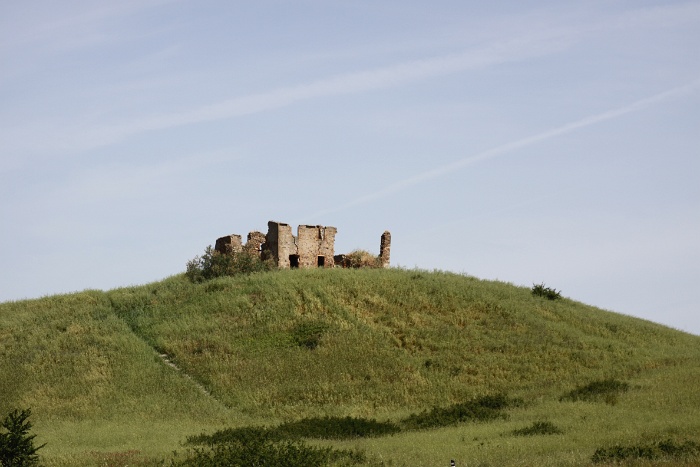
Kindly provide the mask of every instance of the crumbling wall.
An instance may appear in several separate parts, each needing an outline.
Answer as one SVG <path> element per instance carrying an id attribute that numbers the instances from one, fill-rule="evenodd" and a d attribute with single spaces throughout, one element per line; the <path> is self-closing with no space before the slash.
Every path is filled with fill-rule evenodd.
<path id="1" fill-rule="evenodd" d="M 269 221 L 266 245 L 272 255 L 275 262 L 279 268 L 290 268 L 294 260 L 293 256 L 297 256 L 296 238 L 292 234 L 292 229 L 290 225 L 284 223 Z"/>
<path id="2" fill-rule="evenodd" d="M 261 232 L 257 231 L 253 231 L 248 234 L 247 241 L 242 250 L 250 254 L 262 254 L 266 240 L 266 235 Z"/>
<path id="3" fill-rule="evenodd" d="M 337 229 L 332 227 L 301 225 L 298 227 L 297 246 L 297 253 L 299 257 L 299 267 L 305 268 L 326 267 L 334 267 L 334 242 Z"/>
<path id="4" fill-rule="evenodd" d="M 390 258 L 391 238 L 391 234 L 389 231 L 385 231 L 381 236 L 380 245 L 380 252 L 379 257 L 382 267 L 387 268 L 390 266 Z"/>
<path id="5" fill-rule="evenodd" d="M 242 251 L 242 244 L 241 235 L 231 234 L 217 239 L 215 245 L 215 250 L 223 254 L 229 254 Z"/>
<path id="6" fill-rule="evenodd" d="M 325 262 L 325 267 L 334 267 L 335 245 L 335 239 L 337 232 L 337 228 L 330 226 L 320 227 L 323 229 L 322 236 L 317 255 L 324 258 Z"/>

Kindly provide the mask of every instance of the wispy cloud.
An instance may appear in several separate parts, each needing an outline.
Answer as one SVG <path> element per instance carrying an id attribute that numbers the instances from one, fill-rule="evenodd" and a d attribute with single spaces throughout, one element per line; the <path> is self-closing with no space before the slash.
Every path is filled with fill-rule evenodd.
<path id="1" fill-rule="evenodd" d="M 599 29 L 628 27 L 631 21 L 635 28 L 651 24 L 653 15 L 647 10 L 635 10 L 610 18 L 589 21 L 585 24 L 538 20 L 538 27 L 525 31 L 521 28 L 511 32 L 510 38 L 488 41 L 455 53 L 438 55 L 371 69 L 347 73 L 298 85 L 284 86 L 264 92 L 226 99 L 216 103 L 175 112 L 147 115 L 136 115 L 126 120 L 111 122 L 101 122 L 89 114 L 71 119 L 36 121 L 25 123 L 8 119 L 8 123 L 0 128 L 3 153 L 15 155 L 13 160 L 3 159 L 0 171 L 24 165 L 36 157 L 73 154 L 117 143 L 139 134 L 189 125 L 239 117 L 286 107 L 303 101 L 333 96 L 364 93 L 413 83 L 441 76 L 473 70 L 480 70 L 511 62 L 524 61 L 561 52 L 591 34 L 598 33 Z M 127 15 L 144 6 L 137 2 L 126 2 L 124 7 L 100 9 L 58 21 L 58 26 L 47 25 L 45 30 L 50 32 L 55 28 L 65 28 L 72 24 L 89 24 L 100 21 L 113 15 Z M 654 14 L 661 15 L 667 24 L 700 16 L 700 6 L 690 4 L 652 10 Z M 174 0 L 149 0 L 148 7 Z"/>
<path id="2" fill-rule="evenodd" d="M 100 32 L 107 21 L 135 14 L 142 10 L 163 5 L 178 0 L 128 0 L 114 3 L 93 3 L 95 4 L 75 3 L 69 7 L 63 3 L 54 5 L 50 2 L 41 2 L 28 8 L 19 4 L 3 9 L 3 18 L 0 22 L 2 29 L 0 36 L 0 52 L 32 44 L 55 50 L 66 50 L 81 47 L 103 41 L 106 36 Z"/>
<path id="3" fill-rule="evenodd" d="M 16 136 L 7 139 L 16 141 L 16 150 L 24 149 L 33 152 L 76 152 L 112 144 L 145 132 L 244 116 L 285 107 L 302 101 L 326 97 L 359 93 L 382 89 L 463 71 L 481 69 L 512 61 L 523 60 L 561 50 L 561 43 L 544 39 L 539 35 L 531 38 L 520 37 L 510 41 L 491 44 L 458 53 L 410 61 L 380 68 L 350 73 L 295 86 L 282 87 L 264 92 L 235 98 L 189 110 L 131 119 L 127 122 L 108 125 L 98 125 L 77 121 L 68 128 L 48 122 L 40 128 L 16 128 L 13 132 Z M 46 136 L 40 140 L 30 138 L 30 134 L 42 134 Z"/>
<path id="4" fill-rule="evenodd" d="M 198 152 L 194 155 L 167 159 L 155 162 L 146 162 L 136 165 L 116 161 L 110 165 L 82 169 L 73 174 L 71 180 L 51 195 L 50 203 L 61 205 L 99 205 L 126 200 L 140 200 L 145 199 L 154 192 L 161 192 L 166 185 L 174 191 L 181 190 L 182 185 L 192 174 L 202 170 L 211 170 L 217 167 L 230 164 L 240 158 L 239 151 L 233 149 L 208 152 Z"/>
<path id="5" fill-rule="evenodd" d="M 694 81 L 636 101 L 630 104 L 580 119 L 525 138 L 519 139 L 462 159 L 435 168 L 396 182 L 381 190 L 364 195 L 341 205 L 331 208 L 319 211 L 307 217 L 307 219 L 315 219 L 322 216 L 341 211 L 378 200 L 417 185 L 455 172 L 476 163 L 502 156 L 520 149 L 587 127 L 639 111 L 668 100 L 696 92 L 700 89 L 700 79 Z"/>

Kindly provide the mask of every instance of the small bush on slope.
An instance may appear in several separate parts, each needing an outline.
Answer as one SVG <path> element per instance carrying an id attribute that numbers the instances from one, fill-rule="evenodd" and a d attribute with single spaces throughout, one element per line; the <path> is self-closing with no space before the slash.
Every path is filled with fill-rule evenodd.
<path id="1" fill-rule="evenodd" d="M 613 379 L 602 380 L 594 381 L 583 386 L 580 386 L 561 397 L 560 401 L 576 401 L 580 400 L 587 401 L 603 401 L 611 405 L 617 403 L 617 396 L 621 393 L 626 392 L 629 388 L 630 384 Z"/>
<path id="2" fill-rule="evenodd" d="M 468 421 L 482 421 L 491 420 L 499 417 L 503 417 L 502 410 L 511 405 L 517 404 L 519 401 L 511 401 L 504 395 L 497 395 L 493 396 L 486 396 L 466 402 L 454 404 L 445 408 L 435 407 L 429 411 L 425 411 L 418 414 L 413 414 L 402 421 L 403 425 L 409 429 L 420 429 L 449 426 Z"/>
<path id="3" fill-rule="evenodd" d="M 274 268 L 273 263 L 269 260 L 263 261 L 259 256 L 245 252 L 235 252 L 228 254 L 223 254 L 214 250 L 209 245 L 202 256 L 198 256 L 187 262 L 185 275 L 193 282 L 202 282 L 217 277 L 268 271 Z"/>
<path id="4" fill-rule="evenodd" d="M 534 422 L 531 426 L 513 431 L 512 434 L 519 436 L 548 435 L 553 434 L 560 434 L 563 432 L 550 422 L 546 422 L 538 421 L 539 422 Z"/>
<path id="5" fill-rule="evenodd" d="M 682 443 L 677 443 L 671 440 L 666 440 L 655 443 L 625 446 L 617 445 L 610 447 L 597 449 L 591 459 L 595 463 L 608 463 L 613 462 L 617 463 L 628 460 L 638 459 L 653 460 L 651 461 L 666 459 L 683 460 L 687 460 L 700 457 L 700 444 L 690 441 L 686 441 Z"/>
<path id="6" fill-rule="evenodd" d="M 550 300 L 555 300 L 561 298 L 560 292 L 555 289 L 547 287 L 542 283 L 540 284 L 533 284 L 532 291 L 533 295 L 542 297 L 546 298 Z"/>
<path id="7" fill-rule="evenodd" d="M 375 437 L 389 435 L 397 433 L 401 430 L 400 427 L 390 422 L 379 422 L 373 419 L 368 419 L 352 417 L 328 417 L 321 417 L 307 418 L 294 422 L 288 422 L 280 425 L 277 431 L 291 437 L 304 437 L 320 439 L 346 439 Z"/>
<path id="8" fill-rule="evenodd" d="M 214 445 L 209 448 L 198 448 L 191 451 L 185 460 L 174 463 L 174 467 L 238 467 L 261 466 L 300 467 L 322 467 L 342 459 L 353 465 L 364 463 L 365 457 L 361 454 L 352 451 L 315 447 L 296 441 L 287 441 L 277 442 L 270 439 L 256 438 L 242 444 L 238 442 Z"/>
<path id="9" fill-rule="evenodd" d="M 292 331 L 292 337 L 294 341 L 298 346 L 313 350 L 320 344 L 323 334 L 327 331 L 328 327 L 325 323 L 318 321 L 311 322 L 303 322 L 296 325 Z"/>
<path id="10" fill-rule="evenodd" d="M 187 458 L 179 463 L 175 463 L 173 467 L 185 467 L 194 466 L 198 467 L 239 466 L 243 467 L 262 465 L 297 467 L 321 467 L 343 459 L 344 465 L 354 465 L 366 462 L 364 454 L 354 451 L 310 446 L 297 439 L 288 439 L 288 434 L 279 428 L 244 427 L 233 429 L 222 430 L 210 435 L 200 435 L 188 438 L 188 444 L 206 445 L 206 448 L 195 448 L 188 452 Z"/>
<path id="11" fill-rule="evenodd" d="M 245 443 L 252 439 L 269 439 L 273 441 L 292 440 L 301 438 L 332 439 L 336 440 L 375 437 L 394 434 L 402 431 L 399 426 L 390 422 L 381 422 L 371 419 L 352 417 L 335 417 L 328 416 L 322 417 L 305 418 L 297 421 L 284 423 L 276 427 L 265 428 L 261 427 L 246 427 L 221 430 L 209 435 L 203 434 L 187 438 L 188 444 L 210 445 L 235 442 Z"/>

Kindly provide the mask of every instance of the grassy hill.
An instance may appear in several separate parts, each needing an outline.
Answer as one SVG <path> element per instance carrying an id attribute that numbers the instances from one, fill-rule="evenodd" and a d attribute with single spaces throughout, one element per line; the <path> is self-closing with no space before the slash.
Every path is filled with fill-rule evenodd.
<path id="1" fill-rule="evenodd" d="M 663 441 L 700 443 L 700 338 L 646 321 L 605 311 L 567 299 L 549 300 L 531 295 L 530 289 L 448 273 L 404 270 L 280 270 L 193 284 L 180 275 L 152 284 L 106 291 L 93 291 L 0 304 L 0 414 L 16 407 L 31 407 L 37 441 L 48 444 L 41 452 L 46 465 L 155 465 L 155 459 L 168 459 L 173 450 L 183 451 L 186 437 L 231 427 L 270 426 L 311 417 L 346 416 L 396 422 L 434 407 L 444 407 L 498 393 L 523 402 L 508 409 L 506 416 L 488 422 L 406 431 L 391 436 L 335 441 L 309 441 L 314 445 L 360 450 L 376 465 L 448 465 L 452 458 L 460 465 L 580 465 L 589 463 L 596 449 L 614 446 L 643 446 Z M 591 382 L 623 382 L 628 390 L 586 400 L 561 397 Z M 560 434 L 517 436 L 514 432 L 541 422 L 556 427 Z"/>

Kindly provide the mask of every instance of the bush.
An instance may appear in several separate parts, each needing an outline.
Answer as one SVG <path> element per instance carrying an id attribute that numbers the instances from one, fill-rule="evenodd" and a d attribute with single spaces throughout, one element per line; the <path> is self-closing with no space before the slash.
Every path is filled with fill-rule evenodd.
<path id="1" fill-rule="evenodd" d="M 555 300 L 561 298 L 560 292 L 555 289 L 547 287 L 542 283 L 540 284 L 533 284 L 532 293 L 534 296 L 538 296 L 546 298 L 550 300 Z"/>
<path id="2" fill-rule="evenodd" d="M 202 256 L 198 256 L 187 262 L 185 275 L 193 282 L 201 282 L 217 277 L 268 271 L 274 268 L 273 262 L 269 259 L 264 261 L 256 254 L 249 253 L 244 251 L 228 253 L 224 254 L 217 251 L 208 246 Z"/>
<path id="3" fill-rule="evenodd" d="M 315 321 L 313 322 L 304 322 L 297 325 L 292 331 L 292 338 L 297 345 L 312 350 L 316 349 L 320 344 L 322 336 L 329 327 L 324 323 Z"/>
<path id="4" fill-rule="evenodd" d="M 381 268 L 382 264 L 380 258 L 364 250 L 355 250 L 350 253 L 343 255 L 343 258 L 339 265 L 346 268 Z"/>
<path id="5" fill-rule="evenodd" d="M 290 437 L 302 437 L 322 439 L 346 439 L 383 436 L 398 433 L 401 429 L 396 424 L 389 422 L 379 422 L 373 419 L 369 419 L 350 417 L 327 417 L 320 418 L 307 418 L 294 422 L 284 423 L 276 430 Z"/>
<path id="6" fill-rule="evenodd" d="M 362 464 L 366 462 L 365 455 L 357 451 L 315 447 L 306 444 L 298 440 L 284 439 L 287 435 L 277 428 L 244 427 L 219 431 L 211 435 L 201 435 L 188 438 L 188 444 L 204 444 L 207 448 L 196 448 L 190 451 L 186 459 L 173 465 L 182 467 L 257 466 L 268 466 L 304 467 L 325 466 L 342 460 L 344 465 Z"/>
<path id="7" fill-rule="evenodd" d="M 330 448 L 312 447 L 300 442 L 275 442 L 269 439 L 251 439 L 244 443 L 238 443 L 216 444 L 209 448 L 193 449 L 187 459 L 174 465 L 185 467 L 244 467 L 255 466 L 320 467 L 328 464 L 333 457 L 334 451 Z"/>
<path id="8" fill-rule="evenodd" d="M 468 421 L 485 421 L 494 419 L 499 417 L 503 417 L 502 410 L 513 403 L 504 395 L 494 395 L 492 396 L 486 396 L 466 402 L 456 404 L 443 408 L 436 407 L 429 411 L 425 411 L 419 414 L 412 414 L 402 422 L 407 429 L 420 429 L 449 426 Z"/>
<path id="9" fill-rule="evenodd" d="M 235 443 L 246 444 L 253 440 L 268 440 L 272 442 L 279 442 L 285 440 L 296 440 L 300 438 L 333 439 L 348 439 L 383 436 L 397 433 L 401 430 L 399 426 L 390 422 L 380 422 L 373 419 L 369 419 L 350 417 L 326 417 L 306 418 L 293 422 L 288 422 L 276 427 L 246 427 L 221 430 L 209 435 L 203 434 L 187 438 L 187 443 L 193 445 L 211 445 L 227 443 Z"/>
<path id="10" fill-rule="evenodd" d="M 563 432 L 550 422 L 544 422 L 540 421 L 538 422 L 534 422 L 531 426 L 513 431 L 512 433 L 517 436 L 525 436 L 542 435 L 559 434 Z"/>
<path id="11" fill-rule="evenodd" d="M 686 460 L 700 456 L 700 444 L 690 441 L 678 444 L 670 439 L 650 444 L 644 444 L 627 446 L 617 445 L 610 447 L 597 449 L 591 459 L 593 463 L 609 463 L 613 462 L 617 463 L 630 459 L 644 459 L 653 461 L 663 459 Z"/>
<path id="12" fill-rule="evenodd" d="M 32 426 L 28 419 L 31 414 L 31 409 L 24 410 L 15 410 L 6 416 L 1 425 L 8 432 L 0 433 L 0 465 L 4 467 L 26 467 L 38 465 L 39 458 L 36 452 L 45 445 L 35 447 L 33 442 L 36 435 L 28 435 Z"/>
<path id="13" fill-rule="evenodd" d="M 587 401 L 603 401 L 612 405 L 617 402 L 617 396 L 621 393 L 626 392 L 629 388 L 630 384 L 613 379 L 607 379 L 592 382 L 583 386 L 580 386 L 561 397 L 559 401 L 576 401 L 580 400 Z"/>

